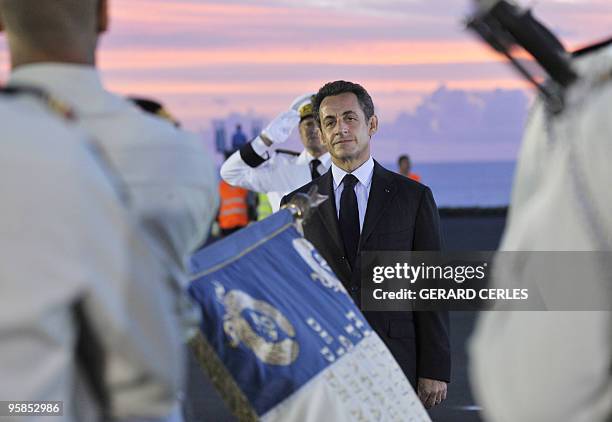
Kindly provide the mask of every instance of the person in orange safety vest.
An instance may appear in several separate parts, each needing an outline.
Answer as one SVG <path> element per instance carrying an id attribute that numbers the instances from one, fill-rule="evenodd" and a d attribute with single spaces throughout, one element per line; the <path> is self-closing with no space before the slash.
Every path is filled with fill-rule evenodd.
<path id="1" fill-rule="evenodd" d="M 401 155 L 398 159 L 399 174 L 416 181 L 420 183 L 421 177 L 417 174 L 411 171 L 412 167 L 411 158 L 407 155 Z"/>
<path id="2" fill-rule="evenodd" d="M 220 204 L 218 219 L 218 223 L 223 237 L 224 237 L 246 226 L 249 222 L 249 191 L 245 189 L 231 185 L 222 180 L 219 182 Z"/>

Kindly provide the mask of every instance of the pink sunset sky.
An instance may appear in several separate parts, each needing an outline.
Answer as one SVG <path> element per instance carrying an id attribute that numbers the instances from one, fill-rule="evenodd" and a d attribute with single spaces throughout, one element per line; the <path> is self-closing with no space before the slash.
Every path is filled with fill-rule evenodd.
<path id="1" fill-rule="evenodd" d="M 98 61 L 108 88 L 123 94 L 137 94 L 159 99 L 190 129 L 202 132 L 205 143 L 212 145 L 210 128 L 212 119 L 225 119 L 231 135 L 233 122 L 241 119 L 248 131 L 252 119 L 265 121 L 285 109 L 296 95 L 317 90 L 326 81 L 344 79 L 362 83 L 372 95 L 382 124 L 388 126 L 378 151 L 385 160 L 408 148 L 421 160 L 514 159 L 520 137 L 520 125 L 528 103 L 527 87 L 503 61 L 463 29 L 462 21 L 471 6 L 468 0 L 251 0 L 214 2 L 201 0 L 111 0 L 111 30 L 101 40 Z M 535 14 L 556 31 L 568 47 L 574 48 L 612 35 L 612 3 L 608 0 L 541 0 L 533 4 Z M 490 122 L 490 113 L 506 114 L 510 123 L 491 123 L 472 137 L 467 131 L 479 122 Z M 0 37 L 0 80 L 6 80 L 9 68 L 5 39 Z M 507 137 L 492 146 L 490 140 L 498 127 Z M 454 134 L 459 130 L 468 143 L 459 144 Z M 417 127 L 428 127 L 428 134 L 420 136 Z"/>

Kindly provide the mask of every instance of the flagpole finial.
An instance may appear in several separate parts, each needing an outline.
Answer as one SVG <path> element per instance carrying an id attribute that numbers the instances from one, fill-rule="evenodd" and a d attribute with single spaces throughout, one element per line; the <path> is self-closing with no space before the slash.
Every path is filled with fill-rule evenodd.
<path id="1" fill-rule="evenodd" d="M 328 199 L 328 195 L 321 195 L 318 191 L 318 186 L 312 186 L 308 193 L 297 193 L 292 198 L 284 207 L 285 208 L 292 212 L 295 220 L 300 225 L 309 218 L 315 208 Z"/>

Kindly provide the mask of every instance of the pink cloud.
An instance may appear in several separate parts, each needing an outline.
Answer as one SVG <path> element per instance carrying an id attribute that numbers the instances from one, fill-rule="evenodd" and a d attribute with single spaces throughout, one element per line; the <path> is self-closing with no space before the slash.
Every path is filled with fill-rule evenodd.
<path id="1" fill-rule="evenodd" d="M 330 42 L 322 49 L 305 49 L 298 46 L 290 48 L 283 46 L 272 46 L 264 50 L 256 50 L 246 47 L 220 49 L 216 48 L 185 49 L 163 48 L 133 50 L 129 48 L 108 48 L 100 52 L 100 63 L 104 69 L 149 69 L 153 67 L 160 69 L 195 67 L 214 65 L 259 64 L 328 65 L 394 65 L 444 63 L 479 63 L 487 61 L 500 61 L 499 57 L 488 49 L 474 42 L 459 41 L 453 42 L 407 41 L 372 41 L 347 46 L 341 43 Z"/>

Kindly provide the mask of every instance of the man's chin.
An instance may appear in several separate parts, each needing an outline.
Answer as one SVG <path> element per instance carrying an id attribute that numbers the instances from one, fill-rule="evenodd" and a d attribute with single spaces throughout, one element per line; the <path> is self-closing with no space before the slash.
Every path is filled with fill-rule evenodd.
<path id="1" fill-rule="evenodd" d="M 320 149 L 321 142 L 318 140 L 307 139 L 301 138 L 302 144 L 306 147 L 310 149 Z"/>
<path id="2" fill-rule="evenodd" d="M 352 161 L 354 155 L 347 152 L 340 152 L 336 151 L 333 155 L 334 158 L 340 161 L 346 162 L 347 161 Z"/>
<path id="3" fill-rule="evenodd" d="M 337 144 L 333 146 L 333 149 L 338 156 L 343 156 L 346 158 L 351 158 L 349 157 L 355 154 L 351 145 L 345 144 Z"/>

